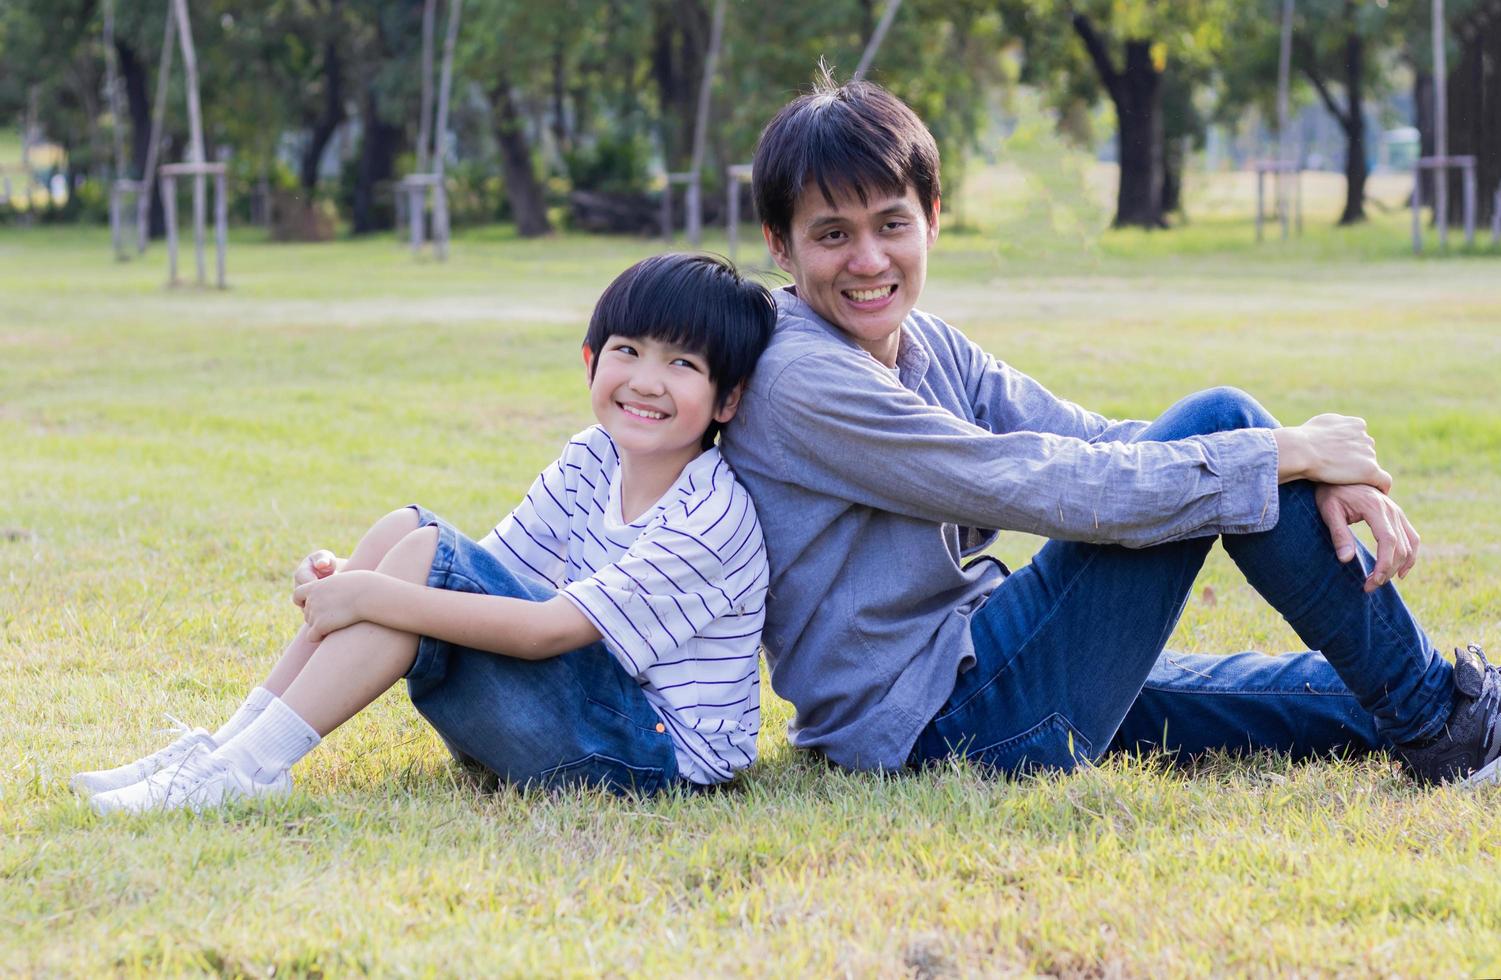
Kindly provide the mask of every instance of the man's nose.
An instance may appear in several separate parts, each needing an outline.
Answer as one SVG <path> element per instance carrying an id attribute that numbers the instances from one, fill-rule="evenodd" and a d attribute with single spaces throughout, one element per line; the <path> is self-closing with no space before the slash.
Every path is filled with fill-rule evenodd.
<path id="1" fill-rule="evenodd" d="M 875 235 L 862 235 L 855 238 L 848 268 L 851 273 L 860 276 L 874 276 L 886 271 L 890 264 L 890 260 L 883 243 Z"/>

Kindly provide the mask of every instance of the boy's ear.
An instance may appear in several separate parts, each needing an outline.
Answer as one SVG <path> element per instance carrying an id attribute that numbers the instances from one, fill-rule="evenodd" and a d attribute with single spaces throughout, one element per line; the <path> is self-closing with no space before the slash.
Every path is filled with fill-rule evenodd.
<path id="1" fill-rule="evenodd" d="M 582 358 L 585 369 L 586 383 L 592 383 L 593 373 L 593 352 L 586 341 L 581 347 Z"/>
<path id="2" fill-rule="evenodd" d="M 781 269 L 791 275 L 792 273 L 790 249 L 786 241 L 780 236 L 768 225 L 763 223 L 762 229 L 764 238 L 769 251 L 773 258 Z"/>
<path id="3" fill-rule="evenodd" d="M 744 381 L 734 387 L 724 401 L 723 405 L 717 409 L 714 415 L 714 420 L 721 424 L 725 424 L 732 420 L 738 409 L 744 389 Z"/>

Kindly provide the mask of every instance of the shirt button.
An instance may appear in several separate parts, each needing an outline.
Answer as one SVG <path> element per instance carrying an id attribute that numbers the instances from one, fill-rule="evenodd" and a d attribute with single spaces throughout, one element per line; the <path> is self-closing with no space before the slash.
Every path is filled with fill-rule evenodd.
<path id="1" fill-rule="evenodd" d="M 659 733 L 665 733 L 665 724 L 660 722 L 655 725 L 655 730 Z"/>

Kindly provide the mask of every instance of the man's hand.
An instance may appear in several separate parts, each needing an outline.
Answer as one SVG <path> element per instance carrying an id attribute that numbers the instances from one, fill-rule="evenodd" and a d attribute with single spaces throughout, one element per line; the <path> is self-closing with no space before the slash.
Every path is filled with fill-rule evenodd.
<path id="1" fill-rule="evenodd" d="M 309 554 L 300 562 L 294 572 L 294 602 L 301 607 L 301 603 L 296 597 L 296 589 L 304 584 L 319 580 L 342 570 L 347 560 L 335 556 L 331 551 L 320 549 Z"/>
<path id="2" fill-rule="evenodd" d="M 316 644 L 330 633 L 366 619 L 365 611 L 373 593 L 386 578 L 373 571 L 356 570 L 300 584 L 294 591 L 294 602 L 303 609 L 304 618 L 309 628 L 309 639 Z"/>
<path id="3" fill-rule="evenodd" d="M 1374 439 L 1368 434 L 1364 419 L 1334 414 L 1322 414 L 1300 425 L 1272 430 L 1279 449 L 1278 483 L 1301 479 L 1326 484 L 1364 484 L 1388 494 L 1393 479 L 1377 462 Z"/>
<path id="4" fill-rule="evenodd" d="M 1321 484 L 1316 489 L 1316 500 L 1319 511 L 1329 529 L 1337 557 L 1343 562 L 1349 562 L 1356 555 L 1356 542 L 1349 526 L 1364 521 L 1370 528 L 1377 543 L 1377 563 L 1363 585 L 1368 594 L 1390 581 L 1394 572 L 1399 579 L 1405 577 L 1417 560 L 1420 537 L 1400 507 L 1389 497 L 1370 486 Z"/>

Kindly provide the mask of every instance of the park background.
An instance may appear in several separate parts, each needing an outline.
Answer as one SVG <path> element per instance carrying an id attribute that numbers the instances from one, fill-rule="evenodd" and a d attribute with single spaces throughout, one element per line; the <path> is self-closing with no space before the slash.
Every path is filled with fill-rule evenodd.
<path id="1" fill-rule="evenodd" d="M 372 518 L 417 499 L 479 535 L 589 418 L 577 348 L 594 297 L 628 263 L 659 250 L 664 175 L 691 171 L 714 1 L 464 3 L 453 50 L 450 116 L 419 160 L 424 2 L 184 3 L 195 41 L 205 160 L 225 162 L 229 193 L 227 290 L 196 286 L 190 245 L 170 289 L 157 208 L 139 254 L 126 215 L 118 259 L 107 222 L 111 183 L 142 176 L 157 92 L 165 92 L 159 164 L 194 154 L 181 57 L 157 86 L 167 2 L 114 2 L 112 86 L 101 3 L 5 0 L 0 15 L 0 429 L 0 973 L 406 974 L 1180 975 L 1209 973 L 1491 975 L 1501 971 L 1497 793 L 1415 788 L 1386 758 L 1305 763 L 1273 756 L 1208 758 L 1180 770 L 1152 758 L 1116 760 L 1067 778 L 1001 783 L 961 763 L 913 776 L 840 774 L 790 750 L 782 733 L 791 710 L 766 687 L 761 763 L 726 793 L 657 800 L 483 791 L 460 774 L 399 691 L 382 699 L 301 764 L 292 798 L 218 813 L 99 820 L 66 791 L 67 775 L 156 748 L 165 714 L 212 726 L 228 714 L 299 621 L 288 599 L 291 566 L 315 546 L 346 551 Z M 1058 393 L 1114 416 L 1152 417 L 1189 390 L 1230 383 L 1254 392 L 1285 422 L 1330 409 L 1365 416 L 1425 547 L 1403 590 L 1440 646 L 1501 640 L 1501 398 L 1501 259 L 1481 192 L 1475 244 L 1462 242 L 1462 183 L 1452 176 L 1447 248 L 1424 210 L 1415 257 L 1408 213 L 1413 157 L 1435 153 L 1430 4 L 1297 0 L 1284 141 L 1277 141 L 1280 3 L 906 2 L 897 9 L 868 73 L 913 103 L 945 151 L 945 215 L 923 304 Z M 826 61 L 847 78 L 878 31 L 887 3 L 755 4 L 727 2 L 698 161 L 706 249 L 725 252 L 726 167 L 747 162 L 760 124 Z M 1501 86 L 1497 4 L 1448 3 L 1447 148 L 1498 180 Z M 1171 646 L 1210 653 L 1299 646 L 1215 549 Z M 396 226 L 399 180 L 442 162 L 453 236 L 444 259 Z M 1131 64 L 1155 77 L 1147 168 L 1121 159 L 1111 77 L 1088 52 L 1091 33 L 1121 85 Z M 1303 223 L 1283 240 L 1270 191 L 1264 242 L 1256 242 L 1254 162 L 1303 164 Z M 736 252 L 746 266 L 777 285 L 747 209 Z M 449 3 L 436 3 L 431 99 L 436 116 Z M 1022 564 L 1038 542 L 1013 533 L 997 549 Z M 689 185 L 673 184 L 679 248 Z"/>

